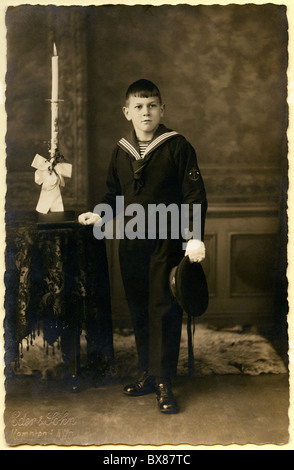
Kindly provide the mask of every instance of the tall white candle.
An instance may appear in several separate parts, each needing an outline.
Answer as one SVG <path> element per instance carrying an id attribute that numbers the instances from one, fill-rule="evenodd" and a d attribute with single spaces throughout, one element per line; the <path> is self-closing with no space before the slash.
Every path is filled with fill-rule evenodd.
<path id="1" fill-rule="evenodd" d="M 52 83 L 51 106 L 51 151 L 50 149 L 51 158 L 53 157 L 58 146 L 58 59 L 57 50 L 55 42 L 53 47 L 52 66 Z"/>
<path id="2" fill-rule="evenodd" d="M 58 99 L 58 60 L 57 49 L 55 43 L 54 43 L 53 47 L 52 66 L 52 93 L 51 97 L 52 101 L 57 101 Z"/>

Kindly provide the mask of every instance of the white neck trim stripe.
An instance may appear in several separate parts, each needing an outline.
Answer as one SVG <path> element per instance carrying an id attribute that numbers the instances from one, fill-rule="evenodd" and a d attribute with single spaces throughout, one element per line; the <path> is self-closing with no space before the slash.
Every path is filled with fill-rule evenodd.
<path id="1" fill-rule="evenodd" d="M 143 155 L 141 156 L 131 143 L 124 138 L 123 138 L 117 143 L 122 147 L 129 153 L 137 159 L 141 159 L 146 157 L 146 155 L 150 153 L 152 151 L 162 143 L 168 139 L 174 136 L 179 134 L 178 132 L 174 131 L 170 131 L 164 133 L 159 136 L 148 145 Z"/>
<path id="2" fill-rule="evenodd" d="M 122 147 L 129 153 L 133 156 L 136 158 L 134 159 L 140 159 L 141 157 L 139 153 L 137 151 L 133 146 L 133 145 L 128 142 L 125 138 L 123 138 L 117 143 Z"/>

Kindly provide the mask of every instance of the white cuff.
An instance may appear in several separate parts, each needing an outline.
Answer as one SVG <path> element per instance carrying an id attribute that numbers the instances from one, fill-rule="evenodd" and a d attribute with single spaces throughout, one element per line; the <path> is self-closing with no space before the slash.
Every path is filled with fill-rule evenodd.
<path id="1" fill-rule="evenodd" d="M 190 261 L 193 262 L 202 262 L 205 258 L 205 247 L 204 243 L 200 240 L 194 239 L 192 239 L 188 241 L 186 251 L 185 250 L 185 255 L 189 256 Z"/>

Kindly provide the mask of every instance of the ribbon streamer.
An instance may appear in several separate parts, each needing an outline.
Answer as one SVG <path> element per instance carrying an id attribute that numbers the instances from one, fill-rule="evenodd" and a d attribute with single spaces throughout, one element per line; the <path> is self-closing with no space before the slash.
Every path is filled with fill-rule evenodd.
<path id="1" fill-rule="evenodd" d="M 57 163 L 54 167 L 54 158 L 48 160 L 37 153 L 31 165 L 31 166 L 36 169 L 35 174 L 35 181 L 38 185 L 42 185 L 40 196 L 36 209 L 39 212 L 45 214 L 49 212 L 56 212 L 64 210 L 60 188 L 65 186 L 64 177 L 70 178 L 72 173 L 72 165 L 64 162 Z"/>

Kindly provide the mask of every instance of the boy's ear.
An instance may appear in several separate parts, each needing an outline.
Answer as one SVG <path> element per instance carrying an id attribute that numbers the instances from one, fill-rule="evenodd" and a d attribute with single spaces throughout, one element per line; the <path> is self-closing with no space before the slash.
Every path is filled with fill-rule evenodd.
<path id="1" fill-rule="evenodd" d="M 130 115 L 129 114 L 129 108 L 125 106 L 123 106 L 122 110 L 124 115 L 129 122 L 131 119 Z"/>
<path id="2" fill-rule="evenodd" d="M 163 117 L 165 109 L 165 104 L 162 104 L 161 107 L 161 117 Z"/>

